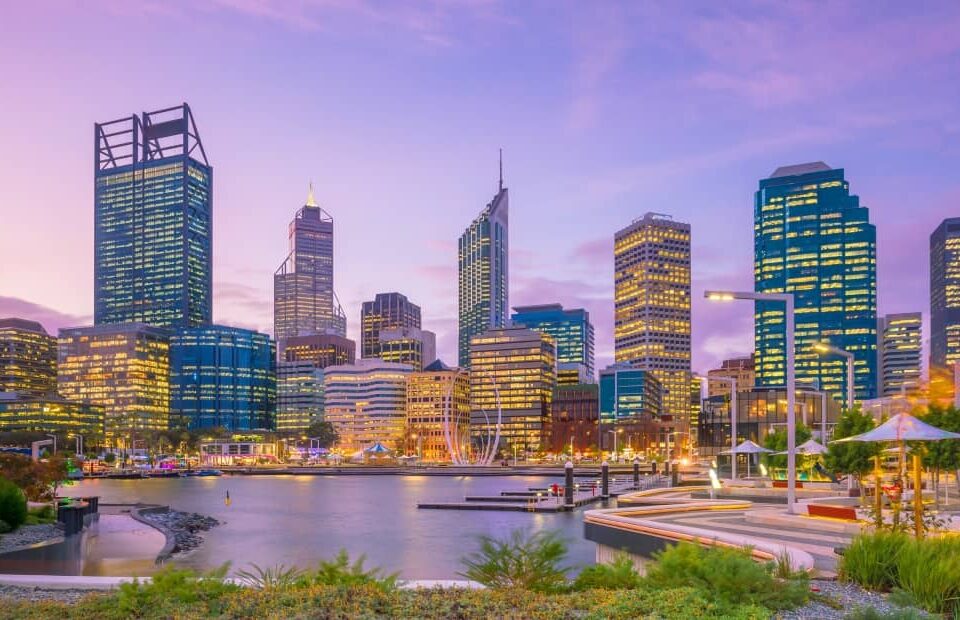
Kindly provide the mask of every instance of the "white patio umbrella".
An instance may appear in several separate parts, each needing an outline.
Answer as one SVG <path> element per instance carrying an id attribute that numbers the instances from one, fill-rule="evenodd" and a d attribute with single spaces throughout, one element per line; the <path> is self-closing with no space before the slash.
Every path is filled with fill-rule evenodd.
<path id="1" fill-rule="evenodd" d="M 770 453 L 774 451 L 763 447 L 751 440 L 746 440 L 731 450 L 722 451 L 721 454 L 730 454 L 734 455 L 733 458 L 736 458 L 735 454 L 753 454 Z M 748 456 L 747 462 L 748 478 L 750 475 L 750 459 Z"/>
<path id="2" fill-rule="evenodd" d="M 828 449 L 814 440 L 811 439 L 796 447 L 796 451 L 798 454 L 809 455 L 817 455 L 826 453 Z M 787 454 L 787 451 L 777 452 L 776 454 L 780 455 Z"/>

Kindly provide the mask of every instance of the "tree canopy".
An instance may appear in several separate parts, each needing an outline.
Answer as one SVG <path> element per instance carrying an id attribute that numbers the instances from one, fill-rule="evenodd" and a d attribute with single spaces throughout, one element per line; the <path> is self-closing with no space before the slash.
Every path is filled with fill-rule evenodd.
<path id="1" fill-rule="evenodd" d="M 881 452 L 882 444 L 870 442 L 849 442 L 847 443 L 830 443 L 825 458 L 826 467 L 835 473 L 852 474 L 861 477 L 873 469 L 873 458 Z M 859 404 L 852 409 L 842 414 L 834 430 L 833 436 L 834 440 L 864 433 L 874 428 L 876 424 L 872 416 L 861 411 Z"/>

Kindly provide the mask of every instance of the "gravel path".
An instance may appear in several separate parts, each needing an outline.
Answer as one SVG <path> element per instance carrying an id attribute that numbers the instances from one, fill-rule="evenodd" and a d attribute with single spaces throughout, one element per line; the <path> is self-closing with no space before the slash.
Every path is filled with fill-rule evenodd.
<path id="1" fill-rule="evenodd" d="M 783 612 L 775 617 L 781 620 L 842 620 L 849 613 L 859 608 L 866 608 L 871 607 L 877 611 L 885 614 L 902 609 L 888 601 L 884 595 L 878 593 L 867 591 L 856 585 L 837 581 L 819 580 L 810 580 L 811 589 L 815 591 L 819 590 L 819 594 L 835 601 L 837 605 L 831 606 L 821 602 L 812 600 L 803 607 L 787 612 Z M 920 617 L 929 618 L 934 618 L 919 611 Z"/>
<path id="2" fill-rule="evenodd" d="M 66 603 L 75 603 L 84 597 L 93 593 L 102 592 L 101 590 L 77 589 L 50 589 L 4 585 L 0 585 L 0 598 L 11 598 L 23 601 L 37 602 L 42 601 L 58 601 Z"/>
<path id="3" fill-rule="evenodd" d="M 39 543 L 58 537 L 63 536 L 63 530 L 60 524 L 55 523 L 53 524 L 27 525 L 23 526 L 14 532 L 0 535 L 0 553 L 4 553 L 23 546 Z"/>
<path id="4" fill-rule="evenodd" d="M 203 540 L 201 533 L 209 530 L 221 524 L 217 519 L 197 513 L 184 512 L 171 509 L 165 512 L 141 513 L 141 517 L 164 527 L 174 534 L 175 544 L 171 554 L 183 553 L 199 547 Z"/>

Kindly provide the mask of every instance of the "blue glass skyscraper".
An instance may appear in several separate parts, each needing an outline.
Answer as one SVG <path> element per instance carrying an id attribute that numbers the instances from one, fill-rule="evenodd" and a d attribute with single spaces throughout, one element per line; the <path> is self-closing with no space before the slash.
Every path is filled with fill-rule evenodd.
<path id="1" fill-rule="evenodd" d="M 212 168 L 208 162 L 189 105 L 184 105 L 95 125 L 95 298 L 94 319 L 96 324 L 139 322 L 158 327 L 179 327 L 205 325 L 212 320 Z"/>
<path id="2" fill-rule="evenodd" d="M 173 424 L 179 423 L 189 428 L 203 428 L 220 427 L 236 431 L 274 428 L 276 396 L 276 347 L 268 335 L 246 329 L 216 325 L 181 329 L 171 339 L 170 354 L 171 417 Z"/>
<path id="3" fill-rule="evenodd" d="M 532 306 L 515 307 L 511 320 L 514 324 L 520 324 L 539 332 L 548 334 L 556 340 L 559 384 L 590 383 L 594 382 L 594 328 L 585 309 L 565 310 L 561 304 L 545 304 Z"/>
<path id="4" fill-rule="evenodd" d="M 826 342 L 855 355 L 855 394 L 857 399 L 875 398 L 877 394 L 876 230 L 869 220 L 869 209 L 860 205 L 859 197 L 850 193 L 843 169 L 833 169 L 822 162 L 780 167 L 768 178 L 760 181 L 754 204 L 755 270 L 755 291 L 770 293 L 792 292 L 795 297 L 795 352 L 797 381 L 815 384 L 838 400 L 843 401 L 846 388 L 845 359 L 835 356 L 822 356 L 813 348 L 817 343 Z M 756 385 L 769 387 L 785 385 L 785 328 L 783 303 L 757 302 L 755 309 Z"/>

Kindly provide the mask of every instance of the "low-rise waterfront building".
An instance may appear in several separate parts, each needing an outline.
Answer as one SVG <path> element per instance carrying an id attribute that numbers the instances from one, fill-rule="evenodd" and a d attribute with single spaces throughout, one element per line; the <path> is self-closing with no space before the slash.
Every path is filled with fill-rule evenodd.
<path id="1" fill-rule="evenodd" d="M 16 318 L 0 318 L 0 393 L 16 393 L 37 396 L 41 396 L 55 393 L 57 388 L 56 362 L 57 354 L 57 341 L 37 322 Z"/>
<path id="2" fill-rule="evenodd" d="M 490 329 L 471 339 L 470 360 L 471 432 L 476 442 L 495 436 L 499 408 L 502 414 L 500 447 L 512 454 L 514 449 L 521 453 L 538 451 L 545 447 L 548 436 L 549 413 L 556 381 L 555 345 L 552 336 L 521 326 Z"/>
<path id="3" fill-rule="evenodd" d="M 248 437 L 238 436 L 231 439 L 217 440 L 203 442 L 200 446 L 201 464 L 205 466 L 247 466 L 274 463 L 278 462 L 278 447 L 276 443 L 264 442 L 258 437 Z"/>
<path id="4" fill-rule="evenodd" d="M 86 403 L 68 401 L 54 394 L 48 394 L 41 396 L 26 395 L 9 392 L 0 392 L 0 432 L 25 431 L 66 434 L 74 433 L 86 436 L 99 436 L 104 433 L 105 411 L 103 406 Z"/>
<path id="5" fill-rule="evenodd" d="M 324 421 L 324 370 L 311 361 L 280 361 L 277 366 L 277 405 L 276 428 L 280 433 L 294 433 L 306 430 L 312 423 Z"/>
<path id="6" fill-rule="evenodd" d="M 60 395 L 70 401 L 104 406 L 107 434 L 135 429 L 166 430 L 169 426 L 170 398 L 170 331 L 137 323 L 124 323 L 60 329 L 58 344 L 58 387 Z"/>
<path id="7" fill-rule="evenodd" d="M 276 357 L 275 344 L 268 335 L 247 329 L 217 325 L 209 325 L 200 327 L 180 329 L 173 335 L 170 346 L 171 408 L 172 416 L 190 429 L 219 427 L 234 431 L 264 430 L 273 428 L 276 402 Z"/>
<path id="8" fill-rule="evenodd" d="M 451 448 L 466 457 L 470 450 L 470 388 L 469 373 L 459 368 L 449 367 L 438 359 L 419 372 L 413 372 L 407 377 L 406 404 L 407 433 L 411 443 L 409 447 L 425 461 L 436 462 L 451 462 Z M 447 407 L 447 430 L 444 425 L 445 411 Z"/>
<path id="9" fill-rule="evenodd" d="M 333 425 L 340 437 L 338 447 L 352 453 L 372 446 L 378 442 L 391 449 L 403 442 L 406 424 L 406 377 L 414 370 L 408 365 L 387 362 L 374 358 L 360 360 L 354 364 L 326 367 L 324 374 L 324 418 Z"/>
<path id="10" fill-rule="evenodd" d="M 582 456 L 595 454 L 599 447 L 599 386 L 593 382 L 569 385 L 559 385 L 555 388 L 550 415 L 550 438 L 547 451 L 554 454 L 571 453 Z"/>

